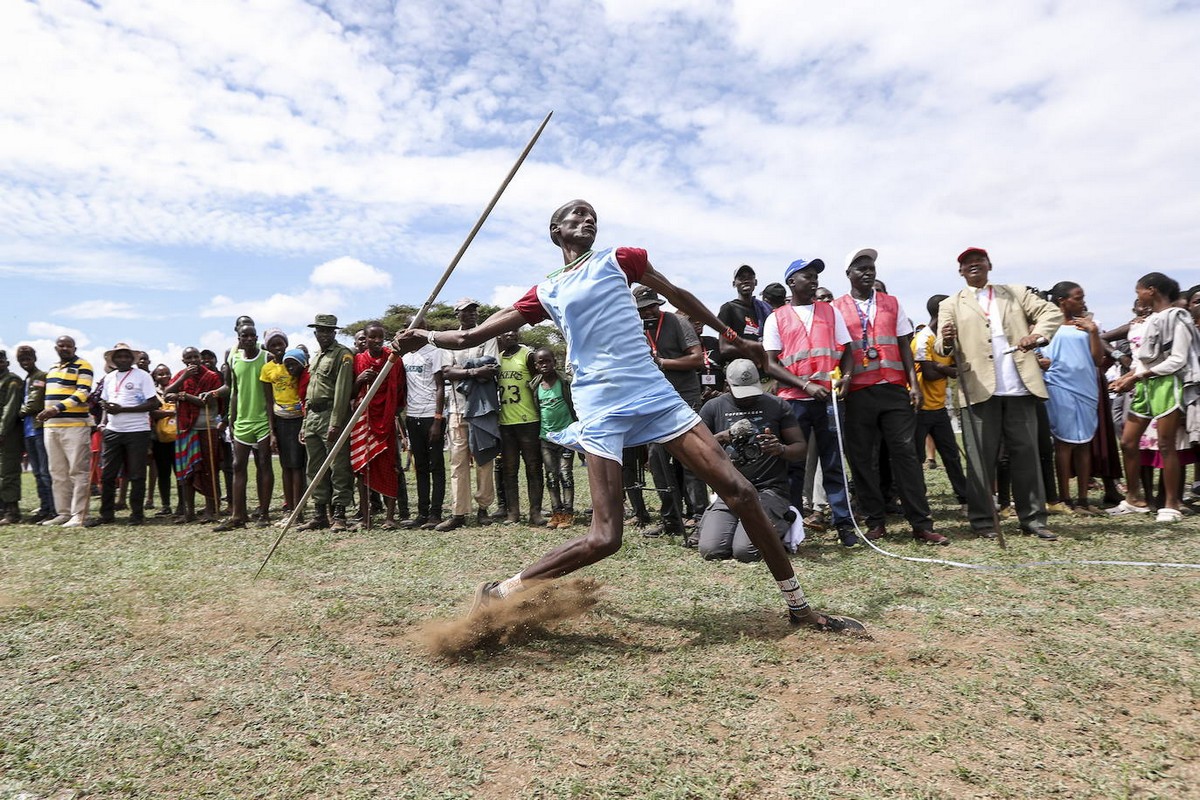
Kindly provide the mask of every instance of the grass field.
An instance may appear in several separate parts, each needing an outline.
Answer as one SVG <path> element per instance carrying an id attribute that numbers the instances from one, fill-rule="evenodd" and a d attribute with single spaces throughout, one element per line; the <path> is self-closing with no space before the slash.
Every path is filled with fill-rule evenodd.
<path id="1" fill-rule="evenodd" d="M 475 582 L 507 576 L 565 535 L 502 524 L 441 534 L 401 532 L 290 534 L 259 581 L 251 580 L 277 530 L 216 534 L 206 527 L 158 525 L 67 530 L 22 525 L 0 529 L 0 797 L 825 798 L 1200 798 L 1199 571 L 1071 566 L 991 573 L 903 563 L 866 551 L 841 549 L 831 534 L 815 534 L 794 561 L 813 603 L 862 618 L 874 638 L 849 641 L 787 628 L 778 593 L 763 566 L 704 562 L 671 540 L 630 537 L 620 554 L 584 571 L 604 584 L 594 609 L 515 644 L 449 660 L 432 657 L 415 634 L 427 622 L 463 612 Z M 1200 521 L 1159 528 L 1153 521 L 1051 518 L 1062 539 L 1052 544 L 1009 533 L 1010 551 L 963 535 L 937 551 L 910 544 L 897 517 L 886 545 L 898 553 L 997 563 L 1053 558 L 1200 562 Z M 941 532 L 961 533 L 940 470 L 927 473 Z"/>

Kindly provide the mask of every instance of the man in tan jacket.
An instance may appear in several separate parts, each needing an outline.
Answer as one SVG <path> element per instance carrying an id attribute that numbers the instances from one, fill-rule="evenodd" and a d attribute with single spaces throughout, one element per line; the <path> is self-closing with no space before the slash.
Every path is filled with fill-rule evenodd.
<path id="1" fill-rule="evenodd" d="M 992 489 L 1001 442 L 1006 447 L 1011 463 L 1013 497 L 1022 531 L 1048 540 L 1057 538 L 1046 526 L 1046 500 L 1038 459 L 1036 405 L 1047 398 L 1046 388 L 1033 349 L 1049 341 L 1064 320 L 1059 309 L 1022 285 L 993 285 L 988 278 L 992 266 L 986 250 L 970 247 L 958 256 L 959 270 L 968 286 L 939 304 L 937 351 L 944 355 L 954 354 L 958 369 L 959 405 L 962 410 L 968 469 L 968 514 L 973 531 L 984 538 L 995 538 Z"/>

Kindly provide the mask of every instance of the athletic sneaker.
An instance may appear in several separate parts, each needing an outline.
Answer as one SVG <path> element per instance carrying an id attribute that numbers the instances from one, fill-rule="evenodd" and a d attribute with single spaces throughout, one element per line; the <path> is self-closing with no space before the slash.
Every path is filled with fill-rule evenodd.
<path id="1" fill-rule="evenodd" d="M 471 607 L 469 612 L 469 616 L 473 616 L 485 607 L 495 601 L 500 599 L 495 593 L 495 589 L 499 586 L 499 581 L 485 581 L 476 587 Z"/>
<path id="2" fill-rule="evenodd" d="M 866 635 L 865 626 L 856 619 L 845 616 L 836 616 L 821 612 L 815 612 L 824 619 L 824 623 L 812 623 L 789 608 L 789 623 L 795 627 L 806 626 L 823 632 L 842 633 L 853 635 Z"/>

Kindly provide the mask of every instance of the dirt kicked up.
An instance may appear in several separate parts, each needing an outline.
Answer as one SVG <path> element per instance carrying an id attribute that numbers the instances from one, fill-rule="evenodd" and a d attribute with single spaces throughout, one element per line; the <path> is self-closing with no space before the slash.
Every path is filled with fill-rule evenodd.
<path id="1" fill-rule="evenodd" d="M 543 582 L 509 598 L 494 601 L 472 615 L 464 614 L 453 619 L 434 620 L 422 626 L 412 637 L 434 657 L 452 658 L 475 650 L 520 642 L 558 622 L 583 614 L 598 602 L 601 583 L 593 578 L 572 578 L 563 580 Z"/>

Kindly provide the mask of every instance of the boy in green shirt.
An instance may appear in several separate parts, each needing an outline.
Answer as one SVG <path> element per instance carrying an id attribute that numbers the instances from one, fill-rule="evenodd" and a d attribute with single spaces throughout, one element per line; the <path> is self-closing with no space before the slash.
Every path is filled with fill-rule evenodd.
<path id="1" fill-rule="evenodd" d="M 547 434 L 562 431 L 576 419 L 571 397 L 569 382 L 557 373 L 555 355 L 547 348 L 541 348 L 534 353 L 534 366 L 537 376 L 531 383 L 540 413 L 540 442 L 543 467 L 552 502 L 552 516 L 547 524 L 548 528 L 568 529 L 574 523 L 574 482 L 573 478 L 574 452 L 547 439 Z"/>

